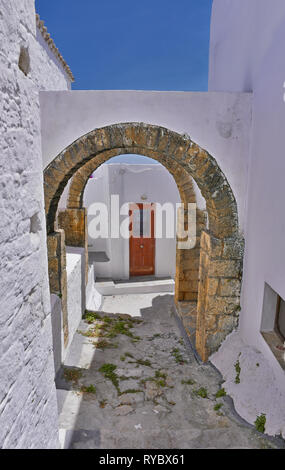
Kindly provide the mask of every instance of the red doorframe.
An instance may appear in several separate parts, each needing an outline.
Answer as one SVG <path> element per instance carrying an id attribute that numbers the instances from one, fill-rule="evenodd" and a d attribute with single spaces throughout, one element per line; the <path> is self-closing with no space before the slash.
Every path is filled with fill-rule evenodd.
<path id="1" fill-rule="evenodd" d="M 154 232 L 155 210 L 155 203 L 135 203 L 130 205 L 129 213 L 130 221 L 129 257 L 130 259 L 129 264 L 130 276 L 155 275 L 155 237 Z M 143 232 L 148 225 L 148 234 Z"/>

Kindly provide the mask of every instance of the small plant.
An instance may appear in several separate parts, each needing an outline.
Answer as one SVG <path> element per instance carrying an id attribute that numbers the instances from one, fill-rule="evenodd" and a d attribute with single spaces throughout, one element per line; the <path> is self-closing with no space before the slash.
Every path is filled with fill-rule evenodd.
<path id="1" fill-rule="evenodd" d="M 235 383 L 238 384 L 240 383 L 240 375 L 241 369 L 239 359 L 238 359 L 234 366 L 236 371 Z"/>
<path id="2" fill-rule="evenodd" d="M 196 384 L 195 383 L 195 381 L 190 379 L 186 380 L 181 380 L 181 384 L 192 385 Z"/>
<path id="3" fill-rule="evenodd" d="M 173 348 L 175 349 L 172 349 L 171 353 L 177 363 L 182 364 L 184 363 L 183 357 L 180 352 L 178 348 Z"/>
<path id="4" fill-rule="evenodd" d="M 126 359 L 126 357 L 127 356 L 124 355 L 120 356 L 120 360 L 123 361 L 127 360 Z"/>
<path id="5" fill-rule="evenodd" d="M 113 319 L 109 317 L 105 316 L 104 316 L 102 320 L 103 320 L 105 324 L 111 324 L 113 321 Z"/>
<path id="6" fill-rule="evenodd" d="M 259 367 L 261 365 L 258 363 L 256 363 L 256 367 Z"/>
<path id="7" fill-rule="evenodd" d="M 107 400 L 105 398 L 103 401 L 102 399 L 99 403 L 100 408 L 105 408 L 106 404 L 107 404 Z"/>
<path id="8" fill-rule="evenodd" d="M 226 392 L 224 388 L 222 388 L 219 390 L 218 391 L 215 396 L 217 397 L 215 398 L 219 398 L 225 396 L 226 396 Z"/>
<path id="9" fill-rule="evenodd" d="M 161 372 L 162 371 L 155 371 L 155 377 L 157 378 L 161 378 L 166 379 L 167 375 L 166 374 Z"/>
<path id="10" fill-rule="evenodd" d="M 193 392 L 198 396 L 202 398 L 208 398 L 208 392 L 206 388 L 202 387 L 198 389 Z"/>
<path id="11" fill-rule="evenodd" d="M 83 317 L 86 322 L 90 324 L 97 320 L 99 320 L 101 319 L 100 315 L 96 312 L 92 312 L 92 311 L 85 310 L 85 312 L 84 317 Z"/>
<path id="12" fill-rule="evenodd" d="M 135 344 L 136 343 L 139 341 L 140 341 L 141 338 L 137 336 L 136 336 L 132 338 L 131 341 L 131 342 Z"/>
<path id="13" fill-rule="evenodd" d="M 166 382 L 163 380 L 156 380 L 156 384 L 160 387 L 165 387 L 166 386 Z"/>
<path id="14" fill-rule="evenodd" d="M 157 386 L 161 387 L 165 387 L 166 385 L 166 380 L 165 382 L 166 376 L 167 375 L 159 371 L 156 371 L 154 377 L 149 377 L 145 378 L 140 381 L 141 384 L 144 384 L 149 381 L 155 382 Z"/>
<path id="15" fill-rule="evenodd" d="M 254 422 L 256 430 L 262 433 L 264 433 L 265 432 L 266 416 L 265 414 L 261 414 L 260 416 L 257 416 L 255 423 Z"/>
<path id="16" fill-rule="evenodd" d="M 65 368 L 64 370 L 64 374 L 63 374 L 66 381 L 70 381 L 74 383 L 75 384 L 77 384 L 79 379 L 82 377 L 82 371 L 78 369 L 72 368 Z"/>
<path id="17" fill-rule="evenodd" d="M 214 409 L 215 411 L 219 411 L 223 405 L 222 403 L 218 403 L 214 405 Z"/>
<path id="18" fill-rule="evenodd" d="M 116 365 L 109 363 L 105 363 L 100 367 L 99 371 L 103 374 L 105 378 L 109 379 L 113 384 L 119 393 L 120 393 L 118 376 L 117 375 L 115 372 L 115 371 L 117 367 Z"/>
<path id="19" fill-rule="evenodd" d="M 106 337 L 113 338 L 119 335 L 120 334 L 125 335 L 129 337 L 133 340 L 139 340 L 140 338 L 134 335 L 133 334 L 130 330 L 133 326 L 133 322 L 129 320 L 116 319 L 112 319 L 108 317 L 104 317 L 105 326 L 108 326 L 109 328 L 106 334 Z"/>
<path id="20" fill-rule="evenodd" d="M 132 356 L 134 360 L 135 361 L 129 361 L 129 363 L 133 364 L 137 364 L 136 367 L 139 367 L 139 365 L 150 367 L 152 367 L 151 362 L 149 360 L 137 359 L 136 359 Z"/>
<path id="21" fill-rule="evenodd" d="M 126 394 L 130 394 L 139 393 L 143 391 L 139 389 L 128 389 L 123 392 L 121 392 L 121 395 Z"/>
<path id="22" fill-rule="evenodd" d="M 94 342 L 93 344 L 96 349 L 101 349 L 103 350 L 107 348 L 117 348 L 118 346 L 117 344 L 108 342 L 106 339 L 101 339 L 97 342 Z"/>
<path id="23" fill-rule="evenodd" d="M 100 337 L 102 335 L 101 330 L 101 325 L 96 325 L 95 327 L 90 329 L 85 332 L 81 330 L 78 330 L 78 333 L 84 336 L 89 337 Z"/>
<path id="24" fill-rule="evenodd" d="M 166 385 L 166 374 L 159 371 L 155 371 L 155 376 L 154 380 L 156 384 L 160 387 L 165 387 Z"/>
<path id="25" fill-rule="evenodd" d="M 96 394 L 96 387 L 94 385 L 91 385 L 87 386 L 82 386 L 80 390 L 83 394 L 84 393 Z"/>
<path id="26" fill-rule="evenodd" d="M 162 337 L 161 336 L 161 334 L 159 333 L 154 334 L 149 340 L 150 340 L 150 341 L 154 339 Z"/>
<path id="27" fill-rule="evenodd" d="M 148 360 L 145 360 L 140 359 L 136 360 L 137 364 L 138 364 L 143 366 L 152 367 L 151 364 L 152 363 Z"/>
<path id="28" fill-rule="evenodd" d="M 126 352 L 125 355 L 127 357 L 134 358 L 133 354 L 129 353 L 131 352 Z"/>

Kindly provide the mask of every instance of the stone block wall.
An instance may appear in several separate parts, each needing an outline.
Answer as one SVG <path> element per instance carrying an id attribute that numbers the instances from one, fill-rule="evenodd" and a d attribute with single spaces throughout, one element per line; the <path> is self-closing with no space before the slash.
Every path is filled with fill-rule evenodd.
<path id="1" fill-rule="evenodd" d="M 85 247 L 86 239 L 86 209 L 68 209 L 59 211 L 58 218 L 58 226 L 65 231 L 65 242 L 67 246 L 74 246 Z"/>
<path id="2" fill-rule="evenodd" d="M 206 226 L 207 216 L 205 212 L 201 210 L 197 210 L 196 219 L 196 242 L 194 247 L 190 249 L 179 249 L 177 246 L 176 255 L 176 268 L 175 291 L 175 297 L 176 301 L 197 301 L 198 297 L 199 283 L 199 273 L 200 251 L 200 240 L 202 231 L 205 230 Z M 185 223 L 184 228 L 185 232 L 188 228 L 187 213 L 185 213 L 184 218 Z"/>
<path id="3" fill-rule="evenodd" d="M 235 237 L 224 239 L 218 239 L 214 237 L 209 233 L 203 231 L 201 237 L 201 247 L 199 277 L 199 290 L 197 310 L 196 337 L 196 347 L 198 352 L 201 356 L 202 360 L 207 360 L 208 356 L 217 350 L 221 343 L 232 330 L 237 327 L 240 307 L 240 293 L 242 273 L 242 265 L 244 245 L 243 238 Z"/>

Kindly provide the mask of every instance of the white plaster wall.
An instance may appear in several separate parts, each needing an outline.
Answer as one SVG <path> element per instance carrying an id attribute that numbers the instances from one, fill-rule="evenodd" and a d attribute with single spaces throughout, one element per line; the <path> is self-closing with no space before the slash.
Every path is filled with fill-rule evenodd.
<path id="1" fill-rule="evenodd" d="M 284 144 L 285 112 L 284 91 L 285 69 L 285 58 L 282 46 L 285 40 L 285 2 L 281 0 L 241 0 L 237 1 L 221 0 L 214 0 L 211 38 L 209 90 L 240 92 L 253 90 L 251 151 L 250 155 L 247 213 L 245 234 L 246 242 L 242 296 L 242 309 L 240 315 L 240 333 L 242 341 L 261 352 L 274 374 L 276 382 L 274 386 L 279 387 L 280 395 L 285 392 L 285 375 L 260 333 L 263 300 L 265 281 L 285 300 L 285 253 L 284 249 L 285 227 L 284 205 L 285 195 L 284 175 L 285 171 Z M 265 392 L 260 388 L 260 394 L 255 396 L 261 412 L 263 404 L 258 400 Z M 278 403 L 280 410 L 284 403 L 281 399 Z M 219 363 L 222 367 L 223 359 L 220 354 Z M 272 376 L 268 376 L 267 384 L 272 380 Z"/>
<path id="2" fill-rule="evenodd" d="M 83 204 L 88 210 L 87 216 L 87 220 L 88 226 L 94 218 L 95 214 L 92 205 L 95 202 L 105 204 L 109 210 L 109 179 L 108 166 L 103 163 L 93 174 L 93 178 L 90 178 L 85 188 L 84 195 Z M 98 238 L 94 240 L 88 232 L 88 247 L 90 251 L 105 252 L 110 257 L 110 244 L 109 239 L 103 238 Z"/>
<path id="3" fill-rule="evenodd" d="M 168 201 L 173 204 L 175 214 L 176 203 L 180 203 L 180 195 L 174 179 L 170 173 L 160 164 L 141 164 L 111 163 L 102 165 L 93 175 L 87 184 L 84 195 L 84 206 L 88 208 L 88 223 L 92 229 L 92 203 L 101 202 L 110 208 L 110 195 L 119 195 L 120 208 L 125 203 L 135 202 L 158 203 L 163 204 Z M 97 251 L 105 251 L 110 259 L 110 263 L 96 263 L 96 276 L 101 277 L 110 277 L 114 279 L 129 279 L 129 240 L 122 237 L 110 239 L 92 239 L 89 231 L 89 241 L 90 249 Z M 165 238 L 165 227 L 163 227 L 163 239 L 156 238 L 155 259 L 155 276 L 160 277 L 174 277 L 175 273 L 176 239 L 175 235 L 171 238 Z M 120 219 L 120 224 L 127 217 L 123 215 Z M 147 200 L 142 200 L 140 196 L 147 196 Z M 111 221 L 110 217 L 109 222 L 109 234 Z M 107 264 L 109 271 L 105 273 Z"/>
<path id="4" fill-rule="evenodd" d="M 54 85 L 57 89 L 63 90 L 66 89 L 71 90 L 71 82 L 65 70 L 60 62 L 51 50 L 47 43 L 44 39 L 39 29 L 37 27 L 36 36 L 37 42 L 34 48 L 34 58 L 33 63 L 34 71 L 35 75 L 41 77 L 40 89 L 42 89 L 43 80 L 47 81 L 48 85 L 47 89 L 51 88 L 49 84 L 52 79 L 53 83 L 52 89 L 54 89 Z M 44 76 L 48 68 L 50 70 L 45 78 Z"/>
<path id="5" fill-rule="evenodd" d="M 62 315 L 61 300 L 56 294 L 51 294 L 51 315 L 52 333 L 53 355 L 54 360 L 55 376 L 60 369 L 63 359 L 64 345 L 64 341 L 62 321 Z"/>
<path id="6" fill-rule="evenodd" d="M 85 308 L 85 298 L 84 294 L 85 288 L 85 277 L 84 254 L 80 248 L 67 247 L 66 260 L 67 282 L 67 310 L 68 326 L 69 340 L 67 346 L 64 345 L 64 338 L 62 320 L 61 300 L 57 295 L 53 294 L 51 296 L 51 315 L 53 344 L 53 351 L 55 370 L 55 374 L 57 374 L 69 351 L 72 340 L 82 318 Z M 88 290 L 88 295 L 94 284 L 92 277 L 89 279 Z"/>
<path id="7" fill-rule="evenodd" d="M 99 310 L 101 306 L 102 302 L 102 294 L 100 294 L 97 290 L 94 282 L 95 278 L 94 265 L 90 265 L 88 271 L 88 282 L 86 286 L 86 309 L 89 310 Z"/>
<path id="8" fill-rule="evenodd" d="M 58 446 L 57 407 L 54 379 L 54 365 L 52 349 L 52 335 L 47 268 L 45 225 L 43 205 L 43 192 L 39 102 L 38 89 L 67 89 L 66 80 L 61 80 L 62 75 L 44 61 L 45 51 L 41 51 L 36 40 L 34 0 L 15 1 L 9 0 L 0 0 L 0 42 L 1 46 L 0 63 L 0 163 L 1 168 L 0 183 L 0 263 L 1 267 L 0 290 L 0 448 L 53 448 Z M 31 71 L 27 77 L 17 68 L 21 44 L 29 49 L 31 60 Z"/>
<path id="9" fill-rule="evenodd" d="M 235 331 L 228 336 L 218 352 L 211 357 L 211 361 L 223 374 L 224 382 L 222 386 L 229 395 L 233 398 L 236 410 L 244 419 L 253 424 L 258 416 L 262 413 L 266 415 L 265 433 L 285 437 L 285 411 L 284 407 L 285 395 L 285 390 L 277 380 L 271 362 L 259 350 L 251 346 L 243 340 L 239 332 Z M 240 383 L 235 384 L 236 372 L 234 365 L 239 361 L 241 371 L 240 374 Z"/>
<path id="10" fill-rule="evenodd" d="M 66 348 L 63 348 L 63 352 L 62 356 L 64 361 L 66 356 L 74 335 L 82 318 L 83 311 L 82 310 L 82 295 L 84 291 L 82 288 L 82 280 L 85 288 L 85 279 L 82 279 L 82 261 L 83 257 L 82 253 L 73 253 L 67 252 L 66 255 L 67 286 L 67 302 L 68 320 L 69 342 Z"/>
<path id="11" fill-rule="evenodd" d="M 207 150 L 215 157 L 226 176 L 234 192 L 238 206 L 241 230 L 244 230 L 244 221 L 247 186 L 249 139 L 251 124 L 251 95 L 240 93 L 214 93 L 135 91 L 69 91 L 65 92 L 48 93 L 44 92 L 40 94 L 41 104 L 43 155 L 43 163 L 44 167 L 64 149 L 80 136 L 98 127 L 123 122 L 142 122 L 163 126 L 180 133 L 188 133 L 192 139 Z"/>

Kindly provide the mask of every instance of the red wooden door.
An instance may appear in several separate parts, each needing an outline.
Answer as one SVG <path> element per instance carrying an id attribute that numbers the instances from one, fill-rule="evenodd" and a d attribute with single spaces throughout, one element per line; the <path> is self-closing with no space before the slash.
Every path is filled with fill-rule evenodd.
<path id="1" fill-rule="evenodd" d="M 130 264 L 130 276 L 154 275 L 155 271 L 155 248 L 154 225 L 154 204 L 147 204 L 139 203 L 137 204 L 130 204 L 130 209 L 129 213 L 130 217 L 130 240 L 129 244 Z"/>

